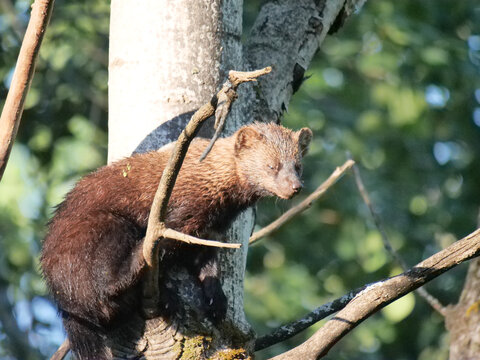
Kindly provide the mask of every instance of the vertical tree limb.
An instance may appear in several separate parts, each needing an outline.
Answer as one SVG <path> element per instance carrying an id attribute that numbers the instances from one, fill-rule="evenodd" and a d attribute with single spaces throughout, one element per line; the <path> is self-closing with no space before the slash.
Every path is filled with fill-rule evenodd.
<path id="1" fill-rule="evenodd" d="M 10 87 L 0 119 L 0 181 L 2 177 L 19 127 L 26 97 L 34 75 L 37 56 L 53 9 L 54 0 L 37 0 L 33 3 L 30 20 L 24 37 Z"/>
<path id="2" fill-rule="evenodd" d="M 466 359 L 477 359 L 480 353 L 480 259 L 476 259 L 469 264 L 468 272 L 462 292 L 458 303 L 447 307 L 446 312 L 446 327 L 450 334 L 450 353 L 449 360 Z"/>
<path id="3" fill-rule="evenodd" d="M 337 31 L 348 15 L 362 7 L 366 0 L 342 0 L 338 1 L 330 0 L 277 0 L 264 3 L 255 21 L 245 47 L 245 61 L 253 68 L 260 68 L 266 65 L 271 65 L 276 70 L 270 77 L 260 80 L 255 101 L 248 100 L 254 106 L 246 110 L 252 113 L 251 117 L 255 119 L 267 119 L 271 121 L 279 121 L 282 114 L 287 109 L 292 95 L 297 91 L 304 79 L 304 75 L 307 70 L 314 55 L 317 51 L 334 24 Z"/>
<path id="4" fill-rule="evenodd" d="M 475 259 L 469 265 L 468 272 L 458 304 L 447 306 L 445 319 L 446 327 L 450 333 L 449 360 L 464 359 L 476 359 L 480 353 L 480 259 Z M 480 227 L 480 215 L 477 222 Z"/>

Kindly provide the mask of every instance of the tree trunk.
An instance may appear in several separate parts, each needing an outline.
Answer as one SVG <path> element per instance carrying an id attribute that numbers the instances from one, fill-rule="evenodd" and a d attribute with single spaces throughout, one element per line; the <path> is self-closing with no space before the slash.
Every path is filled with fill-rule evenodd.
<path id="1" fill-rule="evenodd" d="M 244 57 L 241 43 L 243 2 L 239 0 L 212 0 L 188 1 L 144 0 L 133 4 L 124 0 L 111 0 L 111 13 L 109 80 L 109 162 L 132 154 L 156 149 L 176 139 L 193 112 L 212 97 L 226 79 L 227 72 L 232 69 L 245 70 L 273 65 L 275 74 L 260 81 L 256 92 L 251 85 L 242 85 L 239 90 L 239 99 L 233 106 L 224 131 L 228 135 L 240 126 L 254 120 L 271 120 L 278 121 L 292 94 L 301 82 L 303 75 L 319 45 L 334 22 L 351 14 L 354 8 L 363 4 L 364 0 L 306 1 L 277 1 L 264 6 L 256 22 Z M 200 290 L 196 288 L 196 282 L 182 269 L 171 269 L 167 283 L 181 295 L 183 314 L 170 323 L 160 318 L 144 320 L 138 311 L 131 320 L 112 330 L 107 339 L 113 356 L 119 358 L 140 354 L 149 359 L 248 358 L 253 350 L 253 333 L 243 313 L 243 282 L 249 236 L 253 226 L 253 212 L 250 208 L 237 219 L 227 234 L 229 241 L 243 243 L 242 250 L 222 250 L 220 258 L 223 288 L 229 302 L 226 321 L 215 327 L 203 318 L 195 305 Z M 212 134 L 211 122 L 203 131 L 203 135 Z"/>
<path id="2" fill-rule="evenodd" d="M 446 318 L 446 326 L 450 333 L 450 360 L 474 360 L 479 358 L 480 354 L 480 259 L 474 259 L 470 264 L 464 287 L 458 304 L 448 307 Z"/>
<path id="3" fill-rule="evenodd" d="M 156 149 L 176 139 L 194 111 L 209 100 L 225 80 L 229 69 L 243 69 L 240 39 L 242 31 L 242 1 L 167 1 L 149 0 L 133 4 L 127 1 L 113 0 L 111 6 L 109 85 L 109 161 L 140 152 Z M 223 279 L 224 291 L 229 301 L 228 321 L 219 330 L 199 317 L 199 313 L 193 309 L 182 319 L 169 324 L 160 319 L 144 320 L 137 318 L 114 333 L 111 346 L 114 355 L 119 356 L 141 352 L 148 358 L 167 358 L 212 356 L 218 348 L 234 348 L 233 339 L 239 338 L 243 346 L 253 335 L 243 313 L 243 282 L 248 238 L 253 225 L 253 218 L 251 209 L 239 219 L 228 235 L 229 241 L 242 242 L 245 246 L 234 255 L 222 253 L 221 262 L 222 269 L 229 269 L 228 276 Z M 185 304 L 195 304 L 196 291 L 191 291 L 193 281 L 186 272 L 179 269 L 172 269 L 169 279 L 185 300 Z M 209 123 L 204 135 L 211 133 L 212 127 Z M 232 132 L 234 128 L 229 118 L 228 129 Z M 126 343 L 130 343 L 129 350 L 121 347 Z"/>

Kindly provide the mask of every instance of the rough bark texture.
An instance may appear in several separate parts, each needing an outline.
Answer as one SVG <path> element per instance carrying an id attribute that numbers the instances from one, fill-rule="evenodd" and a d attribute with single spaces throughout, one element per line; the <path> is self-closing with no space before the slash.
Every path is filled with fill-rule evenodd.
<path id="1" fill-rule="evenodd" d="M 251 108 L 252 117 L 272 121 L 278 121 L 283 112 L 287 108 L 292 95 L 300 86 L 304 79 L 304 73 L 308 68 L 313 57 L 337 18 L 352 14 L 352 10 L 362 6 L 365 0 L 347 1 L 322 1 L 304 0 L 294 1 L 284 0 L 267 3 L 261 10 L 255 22 L 251 33 L 246 45 L 246 61 L 251 68 L 262 68 L 268 64 L 273 67 L 272 76 L 261 80 L 257 92 L 256 106 Z"/>
<path id="2" fill-rule="evenodd" d="M 142 152 L 158 148 L 177 138 L 194 110 L 209 100 L 225 79 L 228 69 L 247 70 L 273 65 L 275 72 L 260 80 L 255 92 L 252 86 L 244 86 L 239 89 L 239 98 L 233 106 L 224 133 L 230 134 L 241 125 L 256 120 L 278 120 L 295 89 L 300 85 L 303 75 L 319 45 L 343 8 L 352 9 L 351 4 L 343 0 L 327 1 L 283 1 L 269 3 L 263 8 L 255 25 L 244 57 L 240 40 L 242 32 L 242 0 L 165 1 L 147 0 L 133 4 L 124 0 L 112 0 L 109 81 L 109 162 L 135 152 Z M 199 294 L 188 274 L 178 269 L 172 269 L 169 279 L 170 286 L 177 289 L 192 306 L 180 322 L 168 324 L 161 319 L 144 320 L 136 317 L 113 331 L 109 340 L 115 358 L 140 353 L 148 359 L 197 358 L 207 357 L 231 359 L 248 357 L 253 348 L 253 334 L 243 312 L 243 281 L 248 241 L 253 225 L 253 210 L 248 210 L 239 217 L 226 236 L 230 241 L 244 244 L 241 250 L 222 250 L 220 259 L 224 290 L 229 302 L 227 321 L 219 327 L 214 327 L 199 316 L 194 303 Z M 202 133 L 211 135 L 211 127 Z"/>
<path id="3" fill-rule="evenodd" d="M 471 360 L 478 359 L 480 355 L 480 259 L 475 259 L 469 266 L 468 273 L 462 293 L 458 304 L 447 307 L 446 326 L 450 333 L 450 360 Z"/>

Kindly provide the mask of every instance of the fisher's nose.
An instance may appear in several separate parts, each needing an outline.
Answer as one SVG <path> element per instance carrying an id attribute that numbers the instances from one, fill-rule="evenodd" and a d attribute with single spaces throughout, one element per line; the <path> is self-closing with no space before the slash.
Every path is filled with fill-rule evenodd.
<path id="1" fill-rule="evenodd" d="M 292 182 L 292 190 L 296 193 L 300 192 L 300 191 L 303 187 L 303 185 L 300 180 L 297 179 Z"/>

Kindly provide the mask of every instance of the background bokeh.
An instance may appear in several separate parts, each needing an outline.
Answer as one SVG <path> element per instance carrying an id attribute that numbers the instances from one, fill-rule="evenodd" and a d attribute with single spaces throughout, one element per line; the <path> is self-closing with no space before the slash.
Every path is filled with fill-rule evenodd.
<path id="1" fill-rule="evenodd" d="M 480 5 L 474 0 L 459 1 L 435 0 L 376 1 L 372 0 L 336 34 L 328 37 L 307 73 L 307 78 L 289 106 L 284 123 L 291 128 L 312 127 L 315 137 L 305 163 L 305 192 L 292 202 L 273 200 L 262 203 L 258 209 L 258 226 L 265 225 L 318 186 L 350 153 L 358 163 L 366 186 L 393 244 L 408 264 L 412 265 L 447 246 L 476 228 L 479 209 L 480 185 L 479 157 L 480 152 Z M 42 47 L 36 73 L 12 155 L 0 187 L 0 359 L 46 359 L 64 339 L 63 331 L 38 270 L 38 258 L 40 243 L 53 208 L 82 175 L 106 162 L 108 31 L 109 2 L 104 1 L 57 0 L 52 20 Z M 265 333 L 356 287 L 399 273 L 400 268 L 383 248 L 381 238 L 357 190 L 352 176 L 346 176 L 308 211 L 251 249 L 248 257 L 245 303 L 247 315 L 259 334 Z M 442 318 L 419 297 L 411 293 L 366 321 L 337 345 L 326 358 L 333 359 L 399 359 L 441 360 L 447 358 L 448 338 Z M 0 0 L 0 107 L 5 98 L 28 17 L 30 1 Z M 446 273 L 426 287 L 444 304 L 455 303 L 462 288 L 466 265 Z M 319 324 L 289 341 L 261 352 L 259 358 L 265 358 L 298 344 L 318 328 Z M 246 0 L 244 18 L 246 35 L 262 2 Z"/>

